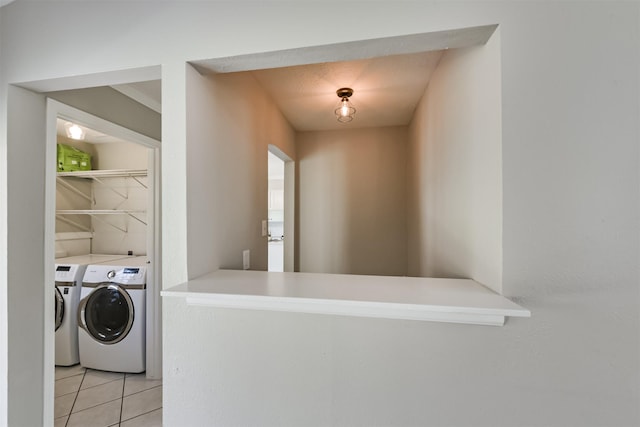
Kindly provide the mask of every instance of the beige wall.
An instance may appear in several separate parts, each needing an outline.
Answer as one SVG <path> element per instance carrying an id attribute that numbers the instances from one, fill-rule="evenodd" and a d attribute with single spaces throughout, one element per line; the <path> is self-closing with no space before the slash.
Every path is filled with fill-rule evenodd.
<path id="1" fill-rule="evenodd" d="M 408 274 L 413 276 L 456 277 L 472 278 L 500 292 L 502 285 L 502 172 L 501 149 L 501 87 L 499 34 L 498 30 L 485 46 L 447 51 L 443 56 L 416 111 L 410 127 L 408 153 L 408 214 Z"/>
<path id="2" fill-rule="evenodd" d="M 251 252 L 251 269 L 267 270 L 267 238 L 261 235 L 261 221 L 267 219 L 268 165 L 268 144 L 276 145 L 291 158 L 295 159 L 294 133 L 280 112 L 249 73 L 224 74 L 204 76 L 188 66 L 187 73 L 187 174 L 188 234 L 188 272 L 190 279 L 219 268 L 242 269 L 242 251 L 248 248 Z"/>
<path id="3" fill-rule="evenodd" d="M 92 159 L 92 163 L 93 169 L 101 169 L 105 170 L 112 169 L 147 169 L 148 164 L 149 149 L 139 144 L 128 142 L 113 142 L 115 143 L 98 144 L 94 144 L 95 155 Z"/>
<path id="4" fill-rule="evenodd" d="M 341 3 L 341 13 L 357 17 L 336 32 L 326 30 L 337 14 L 335 5 L 317 0 L 296 6 L 283 2 L 92 2 L 79 8 L 79 3 L 17 1 L 0 9 L 0 130 L 0 191 L 0 272 L 0 366 L 0 425 L 53 425 L 53 366 L 43 367 L 43 348 L 52 349 L 53 332 L 42 313 L 53 308 L 41 280 L 54 269 L 44 267 L 43 240 L 45 98 L 14 87 L 10 83 L 48 79 L 61 90 L 66 82 L 82 84 L 97 73 L 162 64 L 163 84 L 163 287 L 171 287 L 186 278 L 188 213 L 186 179 L 193 174 L 187 167 L 185 61 L 214 58 L 499 23 L 502 31 L 504 291 L 533 312 L 531 319 L 510 319 L 502 329 L 421 322 L 224 310 L 202 319 L 213 333 L 198 351 L 210 351 L 211 356 L 192 366 L 171 366 L 171 357 L 165 364 L 163 417 L 166 425 L 185 425 L 184 407 L 216 404 L 212 425 L 301 425 L 290 421 L 306 416 L 309 424 L 344 425 L 553 426 L 639 426 L 640 343 L 639 266 L 639 111 L 638 98 L 640 5 L 636 2 L 404 2 L 382 1 L 365 8 L 355 0 Z M 205 370 L 223 372 L 211 393 L 193 394 L 180 387 L 179 378 Z M 195 328 L 182 316 L 166 318 L 165 334 L 179 340 L 182 331 Z M 273 397 L 294 395 L 288 391 L 298 391 L 296 404 L 273 405 Z M 275 414 L 272 419 L 253 420 L 258 407 Z M 71 60 L 60 51 L 66 45 L 82 53 Z M 26 158 L 35 167 L 25 168 L 19 161 Z M 274 381 L 257 383 L 255 374 Z M 95 26 L 96 15 L 109 26 Z M 175 349 L 189 355 L 189 346 Z M 43 389 L 49 410 L 43 410 Z M 316 387 L 317 381 L 326 381 L 326 388 Z M 59 25 L 71 18 L 75 25 Z"/>
<path id="5" fill-rule="evenodd" d="M 92 242 L 92 253 L 103 253 L 126 254 L 130 251 L 135 255 L 147 255 L 147 234 L 152 231 L 147 225 L 127 216 L 116 216 L 112 218 L 92 219 L 92 228 L 94 232 Z M 94 209 L 125 209 L 149 211 L 149 190 L 140 184 L 149 182 L 147 177 L 139 177 L 140 182 L 130 178 L 106 178 L 92 183 L 95 202 Z M 148 169 L 148 163 L 149 149 L 139 144 L 127 142 L 94 144 L 96 154 L 95 158 L 94 169 Z M 149 214 L 136 214 L 135 216 L 146 223 L 149 218 Z M 113 224 L 127 230 L 125 234 L 108 224 Z M 117 193 L 111 190 L 112 187 L 127 196 L 126 200 Z"/>
<path id="6" fill-rule="evenodd" d="M 407 132 L 405 127 L 389 127 L 338 131 L 312 132 L 298 132 L 296 140 L 298 157 L 299 241 L 299 271 L 306 272 L 395 275 L 406 275 L 406 226 L 405 187 L 406 143 Z"/>

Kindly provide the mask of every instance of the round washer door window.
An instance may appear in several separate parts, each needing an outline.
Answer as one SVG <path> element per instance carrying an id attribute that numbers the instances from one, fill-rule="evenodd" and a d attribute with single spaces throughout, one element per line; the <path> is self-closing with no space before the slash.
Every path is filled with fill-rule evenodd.
<path id="1" fill-rule="evenodd" d="M 131 329 L 134 317 L 134 308 L 131 298 L 126 290 L 117 285 L 104 283 L 100 285 L 81 302 L 80 310 L 82 327 L 95 339 L 106 344 L 114 344 L 125 338 Z"/>
<path id="2" fill-rule="evenodd" d="M 58 287 L 55 287 L 55 330 L 57 331 L 61 325 L 63 321 L 64 317 L 64 299 Z"/>

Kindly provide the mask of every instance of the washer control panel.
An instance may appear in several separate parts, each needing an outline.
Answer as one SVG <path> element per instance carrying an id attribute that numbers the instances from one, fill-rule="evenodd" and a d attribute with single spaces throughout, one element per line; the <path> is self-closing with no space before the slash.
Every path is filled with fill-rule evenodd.
<path id="1" fill-rule="evenodd" d="M 62 282 L 72 282 L 76 280 L 80 280 L 81 278 L 77 278 L 78 273 L 84 273 L 80 272 L 81 266 L 76 264 L 56 264 L 55 275 L 55 281 Z M 83 271 L 85 266 L 82 266 Z"/>
<path id="2" fill-rule="evenodd" d="M 142 266 L 138 267 L 107 265 L 92 265 L 87 268 L 82 282 L 96 283 L 103 282 L 111 282 L 121 284 L 146 284 L 146 267 Z"/>

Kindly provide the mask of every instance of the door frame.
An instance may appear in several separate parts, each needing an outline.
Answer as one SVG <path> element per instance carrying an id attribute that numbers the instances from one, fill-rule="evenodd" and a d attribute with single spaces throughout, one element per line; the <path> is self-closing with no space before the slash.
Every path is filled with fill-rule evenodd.
<path id="1" fill-rule="evenodd" d="M 55 221 L 57 140 L 56 123 L 58 118 L 69 120 L 98 131 L 148 148 L 148 170 L 147 183 L 148 187 L 147 212 L 147 256 L 150 262 L 147 272 L 146 315 L 147 328 L 146 341 L 146 360 L 147 378 L 158 379 L 162 378 L 162 360 L 161 283 L 161 191 L 160 187 L 161 165 L 161 142 L 154 139 L 50 98 L 46 98 L 46 159 L 45 175 L 46 179 L 45 190 L 45 259 L 53 261 L 55 257 L 54 249 L 55 243 Z M 45 319 L 45 332 L 52 331 L 56 325 L 50 325 L 55 319 L 48 315 Z M 48 354 L 45 348 L 44 361 L 54 361 L 54 354 Z M 45 283 L 45 287 L 50 287 L 50 283 Z"/>
<path id="2" fill-rule="evenodd" d="M 284 272 L 293 272 L 295 264 L 295 163 L 290 156 L 289 156 L 277 146 L 272 144 L 268 144 L 268 151 L 280 159 L 284 162 L 284 232 L 285 238 L 283 243 L 284 247 Z"/>

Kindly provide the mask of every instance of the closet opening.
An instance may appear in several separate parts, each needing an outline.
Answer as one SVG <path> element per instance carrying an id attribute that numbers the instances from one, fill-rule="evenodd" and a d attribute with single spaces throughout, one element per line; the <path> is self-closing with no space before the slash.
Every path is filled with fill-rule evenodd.
<path id="1" fill-rule="evenodd" d="M 7 257 L 8 297 L 8 354 L 7 387 L 9 399 L 8 414 L 10 424 L 52 425 L 54 416 L 55 350 L 55 305 L 51 303 L 55 295 L 55 257 L 57 140 L 56 123 L 58 117 L 67 118 L 65 106 L 72 106 L 81 113 L 88 112 L 105 122 L 134 135 L 133 140 L 147 145 L 154 153 L 153 162 L 148 165 L 154 168 L 153 179 L 157 184 L 154 189 L 156 202 L 160 207 L 160 160 L 161 112 L 118 91 L 115 87 L 128 82 L 160 81 L 161 69 L 158 65 L 87 75 L 76 75 L 66 78 L 25 82 L 8 85 L 7 106 L 7 152 L 8 202 L 7 221 L 9 228 L 7 243 L 12 249 Z M 154 282 L 161 284 L 161 233 L 160 210 L 155 208 L 150 222 L 155 237 L 153 259 L 157 261 L 153 267 Z M 155 334 L 151 334 L 155 348 L 147 353 L 156 356 L 155 361 L 148 364 L 148 373 L 154 371 L 161 375 L 161 332 L 158 327 Z M 159 288 L 157 293 L 147 293 L 152 298 L 157 299 L 148 306 L 158 306 L 153 322 L 160 325 Z M 112 134 L 110 129 L 88 126 L 107 134 Z"/>
<path id="2" fill-rule="evenodd" d="M 47 200 L 55 214 L 53 228 L 55 247 L 56 288 L 65 291 L 67 317 L 56 331 L 54 360 L 57 366 L 69 366 L 82 362 L 82 366 L 107 371 L 146 372 L 147 378 L 161 378 L 160 271 L 160 142 L 154 139 L 50 98 L 47 102 L 47 161 L 53 176 L 47 182 Z M 90 328 L 84 327 L 82 317 L 76 313 L 93 291 L 88 284 L 89 270 L 98 264 L 105 267 L 105 278 L 99 277 L 96 282 L 111 282 L 124 281 L 123 286 L 131 286 L 127 294 L 139 299 L 138 307 L 131 305 L 127 316 L 135 328 L 122 338 L 122 344 L 109 347 L 116 352 L 110 356 L 106 355 L 99 337 L 90 334 Z M 121 364 L 111 364 L 114 359 L 125 353 L 136 353 L 135 357 L 124 357 Z M 78 269 L 74 277 L 63 276 L 74 269 Z M 118 271 L 117 277 L 108 276 L 109 271 Z M 126 282 L 136 281 L 136 289 Z M 137 276 L 124 274 L 137 270 Z M 93 320 L 107 315 L 97 313 Z"/>

